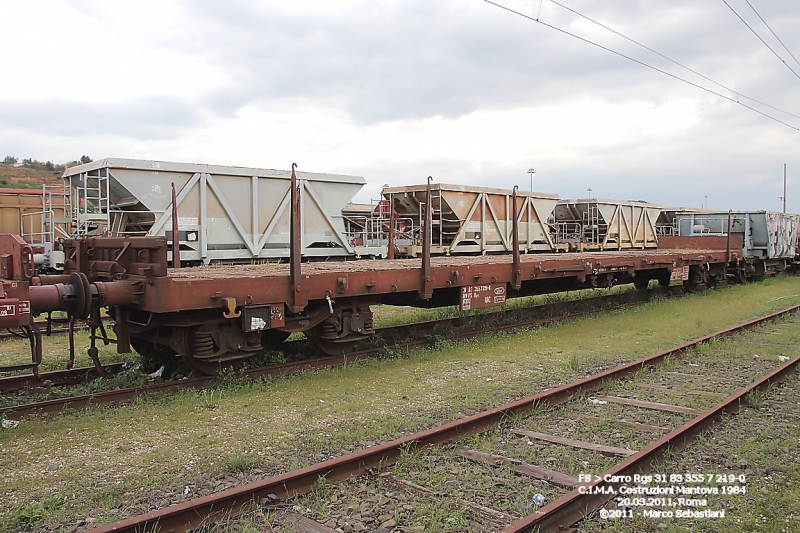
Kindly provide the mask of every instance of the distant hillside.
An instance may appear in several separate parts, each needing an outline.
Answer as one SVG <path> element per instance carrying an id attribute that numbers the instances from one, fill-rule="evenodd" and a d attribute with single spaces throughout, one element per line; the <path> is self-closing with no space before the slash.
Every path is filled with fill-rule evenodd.
<path id="1" fill-rule="evenodd" d="M 61 186 L 63 182 L 60 178 L 66 168 L 76 165 L 78 161 L 73 161 L 63 164 L 55 164 L 50 161 L 42 162 L 31 159 L 23 159 L 21 165 L 16 157 L 8 156 L 0 163 L 0 188 L 39 188 L 44 184 L 51 186 Z M 81 162 L 92 162 L 88 156 L 81 156 Z"/>

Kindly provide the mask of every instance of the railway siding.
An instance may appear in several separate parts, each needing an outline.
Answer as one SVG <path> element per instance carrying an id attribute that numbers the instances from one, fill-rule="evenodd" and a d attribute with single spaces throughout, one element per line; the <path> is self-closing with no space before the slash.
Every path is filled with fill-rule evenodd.
<path id="1" fill-rule="evenodd" d="M 207 402 L 193 393 L 166 400 L 138 401 L 132 408 L 111 412 L 90 411 L 46 421 L 25 421 L 15 430 L 0 433 L 7 506 L 2 509 L 5 517 L 13 516 L 17 505 L 37 505 L 51 496 L 81 495 L 46 514 L 45 525 L 70 527 L 87 518 L 98 518 L 100 523 L 158 507 L 165 499 L 173 503 L 239 483 L 364 447 L 476 411 L 479 407 L 504 403 L 528 391 L 537 391 L 594 371 L 610 361 L 631 360 L 644 353 L 675 344 L 676 336 L 687 339 L 755 314 L 787 305 L 787 301 L 768 301 L 797 293 L 797 278 L 780 278 L 761 284 L 738 286 L 728 290 L 691 296 L 685 300 L 661 302 L 642 308 L 544 330 L 462 344 L 446 344 L 435 352 L 416 352 L 411 358 L 362 365 L 258 385 L 244 390 L 225 389 Z M 231 455 L 245 459 L 246 475 L 229 469 Z M 34 446 L 47 450 L 47 458 L 25 455 Z M 570 361 L 574 355 L 579 358 L 578 371 L 571 369 Z M 776 335 L 778 342 L 791 345 L 793 339 Z M 59 469 L 46 473 L 51 461 Z"/>

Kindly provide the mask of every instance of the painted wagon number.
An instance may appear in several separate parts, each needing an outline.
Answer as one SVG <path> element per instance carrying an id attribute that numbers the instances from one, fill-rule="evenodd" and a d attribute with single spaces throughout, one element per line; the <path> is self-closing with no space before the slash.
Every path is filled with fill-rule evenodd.
<path id="1" fill-rule="evenodd" d="M 488 284 L 461 287 L 461 310 L 467 310 L 495 306 L 503 306 L 506 302 L 506 285 L 502 283 Z"/>
<path id="2" fill-rule="evenodd" d="M 676 269 L 672 270 L 671 275 L 671 281 L 685 281 L 689 279 L 689 265 L 684 265 L 686 266 L 676 268 Z"/>

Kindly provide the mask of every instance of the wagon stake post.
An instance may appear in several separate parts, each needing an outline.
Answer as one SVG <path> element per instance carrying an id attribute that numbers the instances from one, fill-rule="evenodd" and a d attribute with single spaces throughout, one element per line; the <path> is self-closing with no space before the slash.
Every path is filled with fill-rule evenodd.
<path id="1" fill-rule="evenodd" d="M 301 312 L 305 306 L 302 304 L 300 292 L 303 288 L 300 284 L 301 274 L 302 249 L 300 192 L 295 171 L 297 164 L 292 162 L 291 184 L 290 239 L 290 277 L 292 312 L 297 313 Z"/>
<path id="2" fill-rule="evenodd" d="M 178 226 L 178 205 L 175 184 L 174 182 L 171 183 L 172 195 L 172 266 L 175 268 L 181 268 L 180 257 L 180 248 Z"/>
<path id="3" fill-rule="evenodd" d="M 426 202 L 424 216 L 422 250 L 421 281 L 421 285 L 420 296 L 424 299 L 428 299 L 432 298 L 432 292 L 431 259 L 432 223 L 432 197 L 431 184 L 433 179 L 430 175 L 427 180 Z"/>
<path id="4" fill-rule="evenodd" d="M 522 274 L 519 241 L 518 215 L 517 196 L 517 191 L 519 187 L 515 184 L 512 194 L 513 202 L 512 225 L 512 242 L 513 258 L 512 285 L 515 290 L 519 290 L 521 287 L 521 280 Z"/>

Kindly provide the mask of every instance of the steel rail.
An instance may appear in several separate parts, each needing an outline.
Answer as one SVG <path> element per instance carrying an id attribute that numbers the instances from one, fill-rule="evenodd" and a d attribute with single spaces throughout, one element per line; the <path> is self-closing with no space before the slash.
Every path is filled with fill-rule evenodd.
<path id="1" fill-rule="evenodd" d="M 75 410 L 91 406 L 117 405 L 129 402 L 142 395 L 150 393 L 169 393 L 184 389 L 199 389 L 216 379 L 216 376 L 202 376 L 182 380 L 151 384 L 17 405 L 0 408 L 0 414 L 12 420 L 19 420 L 27 416 L 56 414 L 67 408 Z M 374 348 L 350 353 L 344 356 L 330 356 L 296 361 L 247 370 L 241 375 L 253 379 L 258 379 L 264 377 L 296 374 L 305 371 L 344 366 L 379 355 L 381 348 Z M 612 311 L 629 302 L 634 292 L 618 295 L 603 296 L 597 299 L 619 299 L 623 302 L 615 306 L 588 310 L 555 317 L 537 319 L 445 336 L 443 340 L 463 340 L 487 334 L 549 324 Z M 444 320 L 423 322 L 382 329 L 378 332 L 390 331 L 394 333 L 428 331 L 440 324 L 456 324 L 464 320 L 463 316 Z M 403 342 L 385 348 L 392 349 L 409 350 L 431 344 L 431 340 L 426 338 Z M 504 311 L 473 316 L 490 317 Z M 552 305 L 559 306 L 572 302 L 560 302 Z M 592 300 L 576 300 L 573 302 L 584 302 Z M 35 379 L 33 375 L 26 378 Z"/>
<path id="2" fill-rule="evenodd" d="M 0 393 L 5 393 L 34 388 L 39 387 L 63 385 L 72 385 L 84 383 L 90 378 L 101 377 L 98 373 L 96 367 L 84 367 L 65 370 L 59 370 L 40 373 L 38 377 L 32 374 L 27 374 L 0 378 Z M 102 367 L 105 375 L 109 375 L 116 374 L 122 371 L 126 363 L 112 363 Z"/>
<path id="3" fill-rule="evenodd" d="M 577 488 L 515 523 L 503 528 L 503 533 L 552 532 L 560 532 L 588 516 L 615 496 L 615 494 L 602 494 L 607 487 L 619 488 L 624 483 L 608 482 L 604 479 L 621 479 L 612 477 L 638 474 L 647 471 L 648 466 L 670 453 L 679 452 L 688 446 L 695 437 L 703 431 L 714 425 L 726 414 L 737 414 L 746 395 L 755 390 L 762 390 L 786 377 L 800 362 L 799 355 L 761 378 L 728 397 L 715 406 L 639 451 L 603 473 L 594 481 L 585 483 Z"/>
<path id="4" fill-rule="evenodd" d="M 345 480 L 374 468 L 384 468 L 395 463 L 403 450 L 452 443 L 487 430 L 514 416 L 527 413 L 541 404 L 557 405 L 567 401 L 576 394 L 599 389 L 608 381 L 626 377 L 645 367 L 659 363 L 668 356 L 680 354 L 708 340 L 725 336 L 790 313 L 800 308 L 796 305 L 786 309 L 734 326 L 618 367 L 529 397 L 434 428 L 300 469 L 164 508 L 93 529 L 93 533 L 109 533 L 113 532 L 144 533 L 150 531 L 184 533 L 200 526 L 229 516 L 242 509 L 247 509 L 264 498 L 284 500 L 307 493 L 317 486 L 321 477 L 328 482 L 336 482 Z"/>

